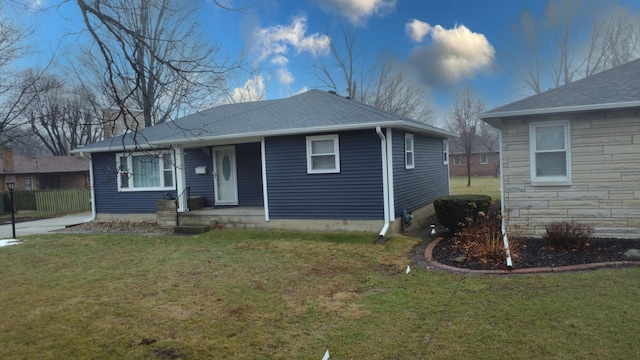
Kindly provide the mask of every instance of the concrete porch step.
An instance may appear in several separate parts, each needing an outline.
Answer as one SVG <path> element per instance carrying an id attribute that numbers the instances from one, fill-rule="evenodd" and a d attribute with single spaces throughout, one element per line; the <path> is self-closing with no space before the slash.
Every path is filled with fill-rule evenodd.
<path id="1" fill-rule="evenodd" d="M 207 232 L 211 229 L 209 226 L 197 225 L 180 225 L 182 226 L 178 226 L 174 227 L 174 233 L 183 234 L 202 234 Z"/>

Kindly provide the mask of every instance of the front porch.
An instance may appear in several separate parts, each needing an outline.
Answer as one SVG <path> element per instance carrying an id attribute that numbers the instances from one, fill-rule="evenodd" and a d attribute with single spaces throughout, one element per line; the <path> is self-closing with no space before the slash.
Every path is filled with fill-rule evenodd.
<path id="1" fill-rule="evenodd" d="M 202 208 L 182 213 L 179 216 L 179 226 L 207 226 L 211 229 L 220 228 L 247 229 L 264 228 L 265 222 L 265 213 L 264 208 L 252 207 L 243 207 L 213 208 L 210 207 L 206 208 Z"/>
<path id="2" fill-rule="evenodd" d="M 195 227 L 211 229 L 221 228 L 226 229 L 263 229 L 309 231 L 349 231 L 377 233 L 384 225 L 384 220 L 350 220 L 320 219 L 271 219 L 267 221 L 265 217 L 265 209 L 261 207 L 207 207 L 192 210 L 177 214 L 175 200 L 160 200 L 158 204 L 157 221 L 159 225 L 169 227 Z"/>

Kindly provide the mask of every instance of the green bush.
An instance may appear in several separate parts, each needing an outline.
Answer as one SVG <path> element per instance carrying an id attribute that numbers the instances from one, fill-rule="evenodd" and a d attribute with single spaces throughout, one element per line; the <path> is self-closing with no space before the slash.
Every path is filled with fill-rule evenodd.
<path id="1" fill-rule="evenodd" d="M 467 218 L 475 219 L 480 211 L 488 214 L 491 203 L 491 197 L 487 195 L 449 195 L 437 197 L 434 201 L 434 206 L 437 218 L 440 224 L 448 228 L 452 231 L 456 231 L 462 226 L 467 223 Z"/>
<path id="2" fill-rule="evenodd" d="M 542 237 L 549 247 L 554 249 L 583 250 L 588 246 L 588 241 L 591 237 L 593 230 L 591 226 L 578 223 L 572 220 L 572 221 L 553 222 L 545 227 L 546 231 Z"/>

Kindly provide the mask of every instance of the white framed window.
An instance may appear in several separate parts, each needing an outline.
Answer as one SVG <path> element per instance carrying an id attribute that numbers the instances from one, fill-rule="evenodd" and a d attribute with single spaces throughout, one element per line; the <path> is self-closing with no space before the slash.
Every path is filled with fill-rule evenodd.
<path id="1" fill-rule="evenodd" d="M 307 165 L 307 173 L 311 174 L 326 173 L 340 173 L 339 141 L 337 133 L 332 135 L 306 136 L 306 143 Z"/>
<path id="2" fill-rule="evenodd" d="M 569 121 L 534 123 L 530 124 L 530 155 L 531 177 L 532 185 L 570 185 L 571 181 L 571 171 L 570 130 Z"/>
<path id="3" fill-rule="evenodd" d="M 488 165 L 488 155 L 487 153 L 484 153 L 480 154 L 480 164 L 486 165 L 487 163 Z"/>
<path id="4" fill-rule="evenodd" d="M 461 165 L 461 155 L 454 155 L 454 160 L 453 158 L 454 165 Z"/>
<path id="5" fill-rule="evenodd" d="M 32 179 L 33 178 L 27 177 L 25 178 L 24 179 L 24 189 L 27 190 L 33 190 Z"/>
<path id="6" fill-rule="evenodd" d="M 449 144 L 448 139 L 443 139 L 442 147 L 443 155 L 443 163 L 444 165 L 448 165 L 449 163 Z"/>
<path id="7" fill-rule="evenodd" d="M 415 168 L 415 163 L 414 142 L 414 138 L 413 134 L 405 134 L 405 168 L 407 169 L 411 169 Z"/>
<path id="8" fill-rule="evenodd" d="M 123 153 L 117 154 L 116 160 L 118 172 L 118 187 L 119 191 L 146 191 L 175 189 L 175 171 L 173 155 L 170 151 L 161 153 Z"/>

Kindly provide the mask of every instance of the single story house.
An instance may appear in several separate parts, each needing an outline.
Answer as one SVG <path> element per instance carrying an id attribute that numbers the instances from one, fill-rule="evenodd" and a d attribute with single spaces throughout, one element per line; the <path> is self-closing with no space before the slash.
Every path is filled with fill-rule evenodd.
<path id="1" fill-rule="evenodd" d="M 497 138 L 495 139 L 478 137 L 477 141 L 472 144 L 472 148 L 470 160 L 470 172 L 471 176 L 486 176 L 497 177 L 499 174 L 499 150 Z M 467 176 L 467 167 L 468 159 L 459 137 L 449 139 L 449 166 L 450 176 L 454 176 L 458 177 Z"/>
<path id="2" fill-rule="evenodd" d="M 0 180 L 3 187 L 6 191 L 6 183 L 11 180 L 15 183 L 15 190 L 21 190 L 63 189 L 80 188 L 85 189 L 89 188 L 89 160 L 79 156 L 28 156 L 14 155 L 13 148 L 5 145 L 2 149 L 2 155 L 0 171 Z"/>
<path id="3" fill-rule="evenodd" d="M 73 151 L 90 155 L 94 211 L 97 220 L 138 219 L 156 220 L 157 203 L 164 198 L 176 196 L 181 217 L 195 216 L 213 218 L 218 226 L 285 229 L 374 231 L 384 235 L 388 230 L 399 231 L 402 225 L 398 219 L 406 212 L 432 211 L 432 202 L 437 196 L 449 194 L 447 139 L 455 134 L 418 121 L 396 115 L 325 91 L 312 90 L 284 99 L 222 105 L 172 121 L 78 148 Z M 189 198 L 198 198 L 205 208 L 192 210 L 189 206 Z"/>
<path id="4" fill-rule="evenodd" d="M 525 234 L 540 235 L 545 232 L 545 226 L 555 221 L 572 220 L 592 226 L 596 237 L 640 238 L 640 59 L 574 82 L 491 110 L 478 115 L 483 121 L 501 132 L 502 179 L 502 192 L 503 206 L 510 211 L 509 220 L 522 226 Z"/>

